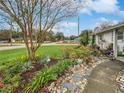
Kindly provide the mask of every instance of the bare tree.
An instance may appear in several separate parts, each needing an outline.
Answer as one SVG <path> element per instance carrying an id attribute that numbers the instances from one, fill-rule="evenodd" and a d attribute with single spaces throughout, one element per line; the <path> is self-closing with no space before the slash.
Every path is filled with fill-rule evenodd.
<path id="1" fill-rule="evenodd" d="M 35 56 L 37 49 L 41 46 L 39 45 L 43 42 L 46 35 L 45 35 L 47 31 L 51 31 L 51 30 L 55 25 L 57 23 L 69 17 L 71 17 L 75 15 L 77 11 L 78 7 L 78 4 L 76 0 L 0 0 L 0 15 L 12 20 L 15 24 L 16 25 L 18 25 L 23 34 L 23 38 L 28 52 L 28 57 L 31 61 L 35 61 Z M 35 36 L 35 38 L 32 37 Z"/>
<path id="2" fill-rule="evenodd" d="M 115 24 L 109 21 L 105 21 L 101 22 L 96 28 L 95 26 L 94 32 L 96 33 L 101 31 L 105 29 L 114 25 Z"/>
<path id="3" fill-rule="evenodd" d="M 109 27 L 113 25 L 113 23 L 109 21 L 104 21 L 106 22 L 103 22 L 98 26 L 102 29 L 104 29 Z"/>

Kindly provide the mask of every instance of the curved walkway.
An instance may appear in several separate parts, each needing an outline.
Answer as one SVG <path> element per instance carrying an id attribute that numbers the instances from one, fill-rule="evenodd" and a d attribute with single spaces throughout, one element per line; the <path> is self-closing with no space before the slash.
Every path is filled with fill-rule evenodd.
<path id="1" fill-rule="evenodd" d="M 122 70 L 124 70 L 124 63 L 119 61 L 108 61 L 110 62 L 106 62 L 99 65 L 94 69 L 88 81 L 87 87 L 86 85 L 84 92 L 82 93 L 117 93 L 117 89 L 118 89 L 116 81 L 115 82 L 117 74 Z"/>

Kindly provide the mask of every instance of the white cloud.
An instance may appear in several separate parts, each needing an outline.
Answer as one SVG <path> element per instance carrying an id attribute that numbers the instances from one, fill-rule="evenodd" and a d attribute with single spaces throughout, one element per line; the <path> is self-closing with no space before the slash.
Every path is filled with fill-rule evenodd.
<path id="1" fill-rule="evenodd" d="M 124 15 L 124 11 L 120 10 L 120 8 L 118 4 L 120 3 L 116 0 L 87 0 L 87 3 L 85 8 L 80 11 L 83 13 L 87 13 L 88 14 L 93 11 L 97 12 L 95 13 L 100 13 L 113 14 Z M 83 12 L 84 11 L 86 12 Z"/>
<path id="2" fill-rule="evenodd" d="M 95 19 L 95 23 L 94 27 L 96 27 L 100 25 L 102 23 L 106 22 L 112 24 L 110 25 L 114 25 L 118 24 L 119 20 L 113 20 L 105 18 L 106 17 L 100 17 L 102 18 L 98 18 L 96 21 Z"/>
<path id="3" fill-rule="evenodd" d="M 91 15 L 91 11 L 87 8 L 82 9 L 80 11 L 81 13 Z"/>
<path id="4" fill-rule="evenodd" d="M 100 21 L 104 22 L 109 20 L 108 19 L 104 17 L 102 17 L 101 16 Z"/>
<path id="5" fill-rule="evenodd" d="M 63 21 L 65 22 L 61 22 L 56 25 L 53 29 L 54 32 L 63 32 L 67 37 L 67 35 L 71 35 L 74 34 L 75 30 L 77 27 L 78 26 L 76 22 L 69 22 Z"/>

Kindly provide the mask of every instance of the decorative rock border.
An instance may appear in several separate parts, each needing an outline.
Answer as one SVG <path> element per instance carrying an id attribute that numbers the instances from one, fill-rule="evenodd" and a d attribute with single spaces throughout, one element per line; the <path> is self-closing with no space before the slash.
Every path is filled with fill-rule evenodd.
<path id="1" fill-rule="evenodd" d="M 119 87 L 118 92 L 119 93 L 124 93 L 124 70 L 120 72 L 119 73 L 117 76 L 116 80 L 118 84 Z"/>
<path id="2" fill-rule="evenodd" d="M 88 65 L 85 64 L 82 59 L 79 59 L 77 60 L 78 64 L 73 67 L 70 67 L 68 71 L 66 71 L 66 73 L 55 82 L 51 83 L 50 87 L 49 85 L 48 88 L 49 92 L 52 93 L 82 93 L 87 83 L 87 81 L 93 69 L 94 68 L 99 64 L 103 62 L 105 62 L 105 60 L 104 59 L 100 59 L 100 58 L 95 57 L 93 58 L 94 62 L 93 60 L 92 64 Z"/>

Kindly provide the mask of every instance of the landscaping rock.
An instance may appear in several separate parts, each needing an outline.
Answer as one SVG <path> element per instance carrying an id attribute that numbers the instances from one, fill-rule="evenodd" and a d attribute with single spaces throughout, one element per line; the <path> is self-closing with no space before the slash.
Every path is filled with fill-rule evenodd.
<path id="1" fill-rule="evenodd" d="M 120 72 L 117 77 L 116 80 L 118 84 L 120 91 L 118 92 L 123 93 L 124 93 L 124 70 Z"/>
<path id="2" fill-rule="evenodd" d="M 77 59 L 77 63 L 80 64 L 84 63 L 83 62 L 83 59 Z"/>
<path id="3" fill-rule="evenodd" d="M 84 60 L 78 59 L 78 64 L 73 67 L 70 67 L 63 76 L 58 79 L 55 83 L 51 83 L 51 84 L 48 89 L 49 89 L 49 92 L 52 93 L 82 93 L 87 83 L 87 81 L 93 69 L 94 68 L 99 64 L 105 61 L 101 61 L 97 59 L 93 58 L 94 61 L 92 63 L 93 66 L 86 65 L 83 61 Z"/>
<path id="4" fill-rule="evenodd" d="M 74 92 L 76 89 L 76 85 L 73 85 L 75 84 L 65 82 L 63 85 L 63 88 L 65 88 L 71 92 L 69 93 L 74 93 Z"/>

